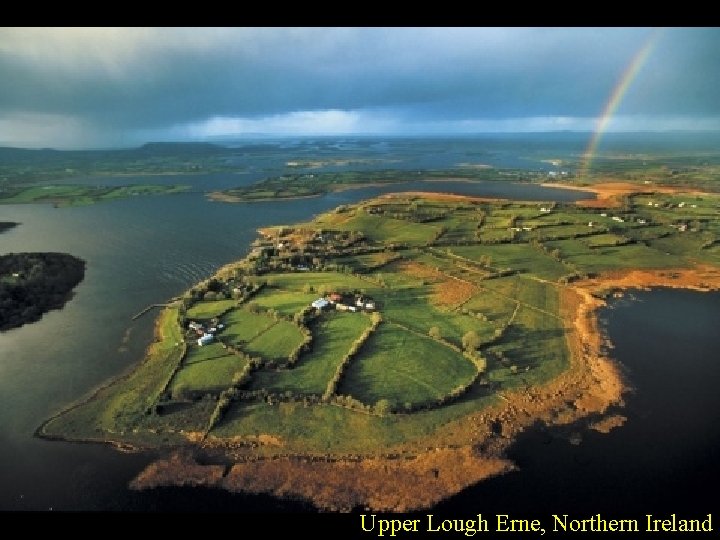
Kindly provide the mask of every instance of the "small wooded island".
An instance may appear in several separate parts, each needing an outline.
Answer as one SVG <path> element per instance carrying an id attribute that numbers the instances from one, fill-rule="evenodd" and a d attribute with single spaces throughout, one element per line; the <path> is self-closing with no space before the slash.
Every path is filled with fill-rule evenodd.
<path id="1" fill-rule="evenodd" d="M 514 468 L 503 452 L 519 432 L 538 421 L 557 426 L 582 421 L 601 431 L 623 423 L 615 407 L 621 405 L 625 385 L 617 365 L 605 355 L 595 312 L 607 296 L 628 287 L 666 286 L 708 290 L 720 287 L 720 196 L 680 189 L 628 184 L 600 184 L 589 187 L 599 198 L 572 204 L 512 201 L 427 193 L 400 193 L 337 208 L 306 223 L 262 229 L 248 256 L 193 287 L 158 316 L 155 341 L 136 370 L 46 422 L 38 431 L 40 436 L 69 440 L 110 442 L 126 448 L 176 448 L 171 455 L 152 464 L 132 483 L 138 490 L 163 485 L 199 485 L 305 499 L 322 509 L 410 510 L 429 506 L 481 480 Z"/>
<path id="2" fill-rule="evenodd" d="M 71 297 L 72 291 L 84 278 L 85 262 L 68 254 L 60 253 L 40 253 L 12 253 L 0 256 L 0 331 L 18 327 L 39 320 L 43 314 L 50 310 L 62 308 Z"/>

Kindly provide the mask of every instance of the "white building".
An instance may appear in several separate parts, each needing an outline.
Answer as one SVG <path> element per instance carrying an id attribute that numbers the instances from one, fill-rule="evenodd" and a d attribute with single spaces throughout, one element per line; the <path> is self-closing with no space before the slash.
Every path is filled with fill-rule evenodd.
<path id="1" fill-rule="evenodd" d="M 197 341 L 198 346 L 201 346 L 206 345 L 210 343 L 214 340 L 214 336 L 211 334 L 204 334 L 204 335 L 200 337 Z"/>

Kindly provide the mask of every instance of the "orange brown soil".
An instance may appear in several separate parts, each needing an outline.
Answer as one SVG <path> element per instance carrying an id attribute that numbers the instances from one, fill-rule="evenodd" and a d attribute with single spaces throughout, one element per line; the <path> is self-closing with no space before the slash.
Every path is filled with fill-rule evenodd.
<path id="1" fill-rule="evenodd" d="M 472 283 L 457 279 L 451 279 L 443 282 L 434 284 L 432 289 L 433 291 L 431 298 L 432 304 L 442 307 L 457 306 L 467 301 L 477 292 L 477 288 Z"/>
<path id="2" fill-rule="evenodd" d="M 302 195 L 282 197 L 269 197 L 248 199 L 232 195 L 219 191 L 208 192 L 206 196 L 209 200 L 217 202 L 226 202 L 230 203 L 247 202 L 264 202 L 282 200 L 290 200 L 314 198 L 321 196 L 323 194 Z"/>
<path id="3" fill-rule="evenodd" d="M 506 201 L 507 199 L 487 197 L 480 197 L 468 195 L 463 195 L 447 193 L 416 191 L 409 191 L 405 192 L 390 193 L 379 196 L 378 199 L 404 199 L 406 200 L 419 197 L 426 200 L 468 202 L 499 202 Z"/>
<path id="4" fill-rule="evenodd" d="M 477 292 L 477 287 L 469 282 L 458 279 L 448 279 L 446 275 L 435 269 L 423 264 L 411 261 L 403 261 L 397 264 L 397 269 L 401 272 L 413 277 L 425 280 L 433 281 L 431 301 L 433 305 L 442 306 L 456 306 L 466 301 Z"/>
<path id="5" fill-rule="evenodd" d="M 624 418 L 612 409 L 623 404 L 623 394 L 628 388 L 619 365 L 603 353 L 608 343 L 597 325 L 597 310 L 606 304 L 600 297 L 608 292 L 633 288 L 670 287 L 707 291 L 720 289 L 720 268 L 699 265 L 692 268 L 672 270 L 629 270 L 609 272 L 595 278 L 560 287 L 560 315 L 564 319 L 570 358 L 569 368 L 544 385 L 503 392 L 494 404 L 445 425 L 429 436 L 379 451 L 378 455 L 273 455 L 272 444 L 262 444 L 262 456 L 253 454 L 244 440 L 205 439 L 201 451 L 214 453 L 230 464 L 223 475 L 219 465 L 199 465 L 190 454 L 177 454 L 149 465 L 131 485 L 135 490 L 168 485 L 209 485 L 237 492 L 260 493 L 306 500 L 323 510 L 346 510 L 360 506 L 376 511 L 405 511 L 426 508 L 484 479 L 513 469 L 514 465 L 505 457 L 505 452 L 519 434 L 539 421 L 550 426 L 568 425 L 585 420 L 587 427 L 603 432 L 622 425 Z M 405 271 L 427 273 L 432 278 L 432 269 L 407 266 Z"/>
<path id="6" fill-rule="evenodd" d="M 581 200 L 576 202 L 577 206 L 589 208 L 613 208 L 620 207 L 622 197 L 633 194 L 652 193 L 662 193 L 666 194 L 679 193 L 701 194 L 700 192 L 684 189 L 677 187 L 659 186 L 652 184 L 640 184 L 625 182 L 604 182 L 585 186 L 577 186 L 558 183 L 546 183 L 540 184 L 544 187 L 548 187 L 559 188 L 568 190 L 594 193 L 597 199 Z"/>
<path id="7" fill-rule="evenodd" d="M 613 415 L 604 418 L 598 421 L 591 424 L 590 428 L 601 433 L 609 433 L 613 429 L 620 427 L 627 421 L 627 418 L 621 415 Z"/>

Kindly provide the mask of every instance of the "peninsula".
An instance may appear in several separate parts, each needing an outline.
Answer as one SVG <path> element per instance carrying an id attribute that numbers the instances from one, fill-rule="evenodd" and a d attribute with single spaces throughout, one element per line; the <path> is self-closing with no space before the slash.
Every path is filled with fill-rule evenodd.
<path id="1" fill-rule="evenodd" d="M 504 452 L 519 433 L 539 420 L 550 426 L 580 423 L 605 431 L 621 424 L 625 382 L 617 364 L 607 356 L 595 315 L 605 298 L 628 288 L 659 286 L 710 290 L 720 288 L 720 196 L 674 187 L 608 183 L 591 186 L 599 198 L 577 203 L 521 202 L 419 192 L 393 194 L 337 208 L 306 223 L 263 228 L 245 259 L 226 266 L 173 301 L 156 319 L 156 340 L 135 370 L 47 421 L 37 432 L 45 438 L 112 443 L 126 449 L 168 449 L 169 455 L 148 466 L 131 484 L 136 490 L 168 485 L 194 485 L 304 499 L 327 511 L 365 507 L 377 511 L 405 511 L 427 507 L 483 479 L 515 468 Z"/>

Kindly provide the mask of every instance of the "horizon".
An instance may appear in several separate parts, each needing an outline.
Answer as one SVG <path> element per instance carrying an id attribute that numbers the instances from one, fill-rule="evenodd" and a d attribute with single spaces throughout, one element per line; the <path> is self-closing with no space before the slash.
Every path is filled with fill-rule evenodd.
<path id="1" fill-rule="evenodd" d="M 395 140 L 443 140 L 454 139 L 465 140 L 480 139 L 495 140 L 545 136 L 558 138 L 563 136 L 576 137 L 573 142 L 588 142 L 596 132 L 591 131 L 569 130 L 545 131 L 455 133 L 359 134 L 314 134 L 310 135 L 300 134 L 273 134 L 249 133 L 241 136 L 178 140 L 148 140 L 125 146 L 88 146 L 67 148 L 48 146 L 20 146 L 0 143 L 0 149 L 39 151 L 71 152 L 118 151 L 136 150 L 153 145 L 206 145 L 224 149 L 232 149 L 233 145 L 280 141 L 304 141 L 341 139 L 358 140 L 380 139 Z M 650 137 L 654 140 L 631 140 L 631 143 L 651 143 L 667 137 L 716 136 L 720 139 L 720 130 L 661 130 L 616 131 L 604 133 L 600 148 L 616 143 L 619 137 L 622 143 L 628 143 L 628 138 L 639 137 Z M 704 141 L 712 145 L 714 141 Z"/>
<path id="2" fill-rule="evenodd" d="M 27 148 L 86 149 L 132 148 L 149 141 L 213 141 L 221 139 L 289 137 L 397 137 L 468 136 L 499 133 L 576 132 L 608 133 L 686 131 L 720 132 L 720 104 L 713 93 L 720 80 L 720 28 L 591 28 L 0 28 L 0 70 L 6 77 L 0 92 L 0 145 Z"/>

